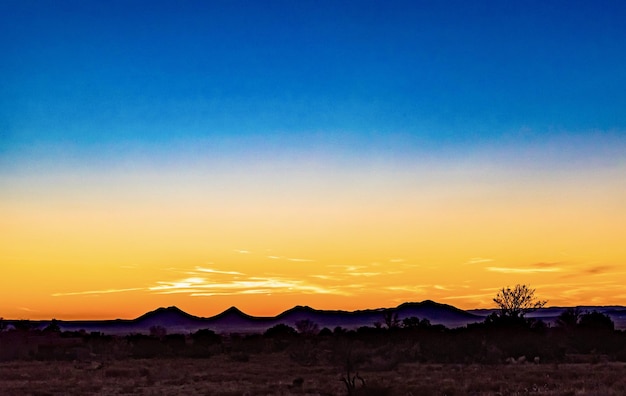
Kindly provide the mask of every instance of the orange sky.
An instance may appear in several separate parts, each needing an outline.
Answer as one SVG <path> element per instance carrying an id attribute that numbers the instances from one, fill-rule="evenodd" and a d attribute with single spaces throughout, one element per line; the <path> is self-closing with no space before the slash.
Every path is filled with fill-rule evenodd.
<path id="1" fill-rule="evenodd" d="M 339 167 L 323 162 L 288 168 L 284 162 L 245 164 L 211 174 L 216 168 L 207 164 L 163 169 L 151 165 L 112 169 L 55 169 L 42 176 L 32 173 L 3 177 L 4 192 L 0 201 L 2 278 L 0 315 L 9 318 L 132 318 L 157 307 L 175 305 L 197 316 L 211 316 L 233 305 L 252 315 L 274 315 L 297 304 L 327 309 L 356 309 L 394 306 L 403 302 L 430 299 L 464 308 L 492 307 L 491 299 L 500 287 L 528 282 L 550 305 L 625 304 L 626 214 L 626 167 L 621 163 L 587 169 L 539 169 L 515 167 L 500 163 L 471 159 L 462 164 L 372 164 L 356 167 Z"/>
<path id="2" fill-rule="evenodd" d="M 499 288 L 529 283 L 549 305 L 626 304 L 626 24 L 622 23 L 626 2 L 586 2 L 573 7 L 566 3 L 405 1 L 296 1 L 276 2 L 197 1 L 72 2 L 54 1 L 0 1 L 0 318 L 85 319 L 132 318 L 159 307 L 175 305 L 191 314 L 210 317 L 234 305 L 252 315 L 275 315 L 297 304 L 323 309 L 355 309 L 396 306 L 403 302 L 430 299 L 464 308 L 490 307 Z"/>

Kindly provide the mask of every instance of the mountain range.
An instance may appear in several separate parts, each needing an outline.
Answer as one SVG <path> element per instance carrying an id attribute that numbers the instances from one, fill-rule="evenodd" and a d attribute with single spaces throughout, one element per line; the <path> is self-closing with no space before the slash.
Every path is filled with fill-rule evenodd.
<path id="1" fill-rule="evenodd" d="M 123 335 L 137 333 L 148 333 L 151 327 L 158 326 L 165 328 L 168 333 L 188 333 L 203 329 L 210 329 L 218 333 L 260 333 L 277 324 L 284 324 L 294 327 L 297 321 L 307 319 L 318 324 L 320 329 L 326 327 L 332 330 L 338 326 L 348 329 L 355 329 L 362 326 L 373 326 L 377 323 L 384 323 L 385 312 L 393 312 L 401 322 L 404 318 L 415 317 L 428 320 L 433 324 L 440 324 L 450 328 L 461 327 L 471 323 L 482 322 L 486 316 L 498 310 L 487 309 L 462 310 L 450 305 L 442 304 L 429 300 L 419 302 L 407 302 L 393 308 L 381 308 L 352 311 L 330 310 L 320 310 L 305 306 L 296 306 L 273 317 L 257 317 L 246 314 L 235 307 L 229 308 L 223 312 L 211 317 L 200 317 L 189 314 L 176 307 L 159 308 L 132 319 L 66 321 L 60 320 L 56 321 L 62 331 L 74 331 L 101 332 L 107 334 Z M 609 315 L 619 329 L 626 329 L 626 306 L 579 306 L 582 312 L 597 311 Z M 549 307 L 532 312 L 528 317 L 540 318 L 548 323 L 554 323 L 559 314 L 568 307 Z M 51 321 L 32 321 L 33 326 L 44 329 Z M 6 324 L 11 325 L 14 321 L 7 320 Z"/>

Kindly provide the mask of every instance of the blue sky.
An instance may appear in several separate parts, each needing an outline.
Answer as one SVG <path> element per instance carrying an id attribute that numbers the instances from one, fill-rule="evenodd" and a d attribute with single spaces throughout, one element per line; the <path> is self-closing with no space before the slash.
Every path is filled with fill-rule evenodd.
<path id="1" fill-rule="evenodd" d="M 492 306 L 492 298 L 502 286 L 528 283 L 553 304 L 626 304 L 626 205 L 626 1 L 272 1 L 0 0 L 0 264 L 4 285 L 0 291 L 0 317 L 87 318 L 135 317 L 155 307 L 176 305 L 198 315 L 214 314 L 234 304 L 251 314 L 275 314 L 296 304 L 333 309 L 361 309 L 431 299 L 467 308 Z"/>
<path id="2" fill-rule="evenodd" d="M 148 151 L 201 142 L 219 142 L 218 149 L 244 144 L 256 147 L 260 139 L 275 150 L 322 146 L 322 150 L 340 147 L 358 157 L 374 150 L 426 151 L 474 147 L 481 144 L 539 142 L 550 136 L 586 136 L 621 140 L 626 122 L 626 28 L 623 22 L 626 6 L 622 1 L 581 2 L 563 1 L 504 2 L 500 1 L 342 1 L 266 1 L 254 2 L 222 1 L 3 1 L 0 7 L 0 51 L 4 54 L 0 67 L 3 82 L 0 86 L 0 148 L 7 158 L 50 155 L 59 157 L 103 152 L 110 160 L 127 147 L 142 147 Z"/>

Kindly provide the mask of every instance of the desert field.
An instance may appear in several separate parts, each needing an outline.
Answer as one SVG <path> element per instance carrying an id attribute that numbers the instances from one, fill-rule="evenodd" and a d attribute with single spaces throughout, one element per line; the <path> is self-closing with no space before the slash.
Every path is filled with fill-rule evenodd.
<path id="1" fill-rule="evenodd" d="M 355 378 L 354 388 L 348 389 L 344 381 L 347 374 L 337 367 L 329 365 L 315 365 L 305 366 L 294 364 L 286 352 L 250 355 L 247 359 L 237 359 L 227 355 L 218 355 L 200 359 L 178 358 L 128 359 L 101 362 L 35 361 L 13 361 L 0 363 L 0 393 L 7 395 L 83 395 L 87 394 L 110 395 L 136 394 L 141 395 L 205 395 L 228 396 L 261 395 L 447 395 L 626 395 L 626 364 L 622 362 L 521 364 L 438 364 L 402 363 L 389 370 L 367 370 L 359 372 L 359 378 Z"/>

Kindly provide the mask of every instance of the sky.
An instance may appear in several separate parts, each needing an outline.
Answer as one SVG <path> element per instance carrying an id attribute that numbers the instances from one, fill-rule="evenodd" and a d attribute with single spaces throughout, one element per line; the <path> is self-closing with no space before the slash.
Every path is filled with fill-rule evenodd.
<path id="1" fill-rule="evenodd" d="M 252 315 L 275 315 L 296 305 L 349 310 L 384 307 L 428 299 L 465 309 L 494 307 L 492 299 L 502 287 L 528 283 L 549 306 L 626 304 L 626 26 L 624 1 L 277 1 L 1 0 L 0 11 L 0 317 L 20 319 L 88 319 L 133 318 L 158 307 L 174 305 L 197 316 L 212 316 L 234 305 Z"/>

